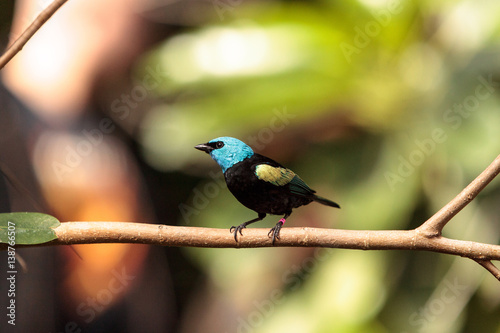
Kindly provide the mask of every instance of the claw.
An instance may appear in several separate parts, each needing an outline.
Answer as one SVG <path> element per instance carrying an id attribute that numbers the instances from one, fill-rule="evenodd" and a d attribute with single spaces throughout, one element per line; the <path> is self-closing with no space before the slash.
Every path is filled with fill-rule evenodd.
<path id="1" fill-rule="evenodd" d="M 268 233 L 268 237 L 272 238 L 272 244 L 274 245 L 277 238 L 279 241 L 280 237 L 280 231 L 284 223 L 284 219 L 281 219 Z"/>
<path id="2" fill-rule="evenodd" d="M 242 231 L 242 229 L 246 228 L 246 224 L 244 223 L 238 226 L 233 226 L 230 228 L 230 232 L 233 233 L 234 233 L 234 238 L 237 243 L 238 241 L 237 237 L 238 231 L 242 237 L 243 236 Z"/>
<path id="3" fill-rule="evenodd" d="M 252 223 L 262 220 L 266 215 L 265 213 L 259 213 L 257 218 L 254 219 L 243 223 L 237 226 L 233 226 L 230 228 L 230 232 L 233 233 L 234 233 L 234 238 L 237 243 L 238 241 L 237 237 L 238 231 L 242 237 L 243 236 L 242 231 L 242 229 L 246 228 L 246 226 Z"/>

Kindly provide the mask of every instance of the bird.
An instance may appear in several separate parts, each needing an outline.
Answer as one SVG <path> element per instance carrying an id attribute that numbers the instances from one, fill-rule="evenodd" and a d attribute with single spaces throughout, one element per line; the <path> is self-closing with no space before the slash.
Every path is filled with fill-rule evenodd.
<path id="1" fill-rule="evenodd" d="M 238 233 L 243 236 L 242 230 L 250 224 L 263 220 L 267 214 L 283 216 L 275 226 L 269 231 L 268 235 L 274 245 L 276 240 L 280 240 L 280 231 L 286 220 L 292 213 L 292 209 L 308 204 L 314 201 L 331 207 L 340 208 L 337 203 L 317 195 L 297 174 L 272 159 L 254 152 L 252 148 L 239 139 L 227 137 L 219 137 L 205 143 L 197 145 L 194 148 L 207 153 L 221 167 L 228 189 L 241 204 L 257 213 L 258 217 L 230 228 L 230 232 L 234 234 L 234 239 L 238 243 Z"/>

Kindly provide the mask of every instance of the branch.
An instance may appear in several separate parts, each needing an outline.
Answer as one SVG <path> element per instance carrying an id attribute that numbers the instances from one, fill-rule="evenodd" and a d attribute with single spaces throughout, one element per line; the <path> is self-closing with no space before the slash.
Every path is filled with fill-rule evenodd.
<path id="1" fill-rule="evenodd" d="M 0 58 L 0 70 L 19 52 L 20 52 L 25 45 L 29 40 L 41 27 L 62 5 L 69 0 L 54 0 L 50 5 L 41 12 L 33 22 L 9 48 L 5 52 Z"/>
<path id="2" fill-rule="evenodd" d="M 463 190 L 452 200 L 419 227 L 419 231 L 425 234 L 429 237 L 436 237 L 441 235 L 442 230 L 447 223 L 470 202 L 497 176 L 500 171 L 500 154 L 492 163 Z"/>
<path id="3" fill-rule="evenodd" d="M 273 247 L 272 241 L 268 236 L 268 229 L 262 228 L 256 228 L 244 229 L 243 235 L 236 244 L 233 234 L 227 229 L 222 229 L 160 225 L 125 222 L 67 222 L 54 229 L 58 239 L 36 246 L 108 243 L 132 243 L 182 247 L 231 248 L 250 248 Z M 280 247 L 321 247 L 366 250 L 418 250 L 442 253 L 467 257 L 477 261 L 500 260 L 500 245 L 496 245 L 451 239 L 443 237 L 428 238 L 417 230 L 350 230 L 298 227 L 281 229 L 281 237 L 273 246 Z M 16 245 L 16 247 L 31 247 L 34 245 Z"/>

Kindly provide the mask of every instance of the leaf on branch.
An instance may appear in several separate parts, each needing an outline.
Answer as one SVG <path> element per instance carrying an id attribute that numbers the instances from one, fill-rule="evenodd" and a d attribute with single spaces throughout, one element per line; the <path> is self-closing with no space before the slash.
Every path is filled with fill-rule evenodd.
<path id="1" fill-rule="evenodd" d="M 55 231 L 53 229 L 60 225 L 60 221 L 53 216 L 41 213 L 19 212 L 14 213 L 0 213 L 0 243 L 6 243 L 11 245 L 20 244 L 38 244 L 47 242 L 57 238 Z"/>

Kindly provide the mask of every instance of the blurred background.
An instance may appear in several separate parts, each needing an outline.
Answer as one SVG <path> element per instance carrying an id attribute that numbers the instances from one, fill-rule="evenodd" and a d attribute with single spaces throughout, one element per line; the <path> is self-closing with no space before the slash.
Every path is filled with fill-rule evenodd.
<path id="1" fill-rule="evenodd" d="M 366 0 L 355 1 L 149 0 L 73 0 L 64 5 L 0 73 L 0 168 L 10 178 L 0 177 L 0 211 L 42 211 L 53 215 L 62 221 L 129 221 L 224 228 L 252 219 L 255 214 L 238 203 L 226 189 L 219 166 L 193 146 L 219 136 L 234 136 L 297 172 L 314 190 L 342 205 L 341 211 L 314 204 L 296 210 L 286 225 L 352 229 L 410 229 L 418 226 L 457 194 L 495 158 L 500 150 L 500 3 L 496 1 L 440 1 Z M 225 249 L 165 248 L 126 244 L 74 246 L 81 259 L 68 247 L 17 250 L 26 262 L 27 271 L 17 273 L 16 327 L 0 320 L 1 332 L 486 332 L 500 332 L 500 283 L 481 267 L 468 259 L 422 252 L 332 250 L 307 248 Z M 446 237 L 499 244 L 500 184 L 498 178 L 445 227 Z M 20 0 L 0 2 L 0 41 L 5 49 L 51 1 Z M 0 253 L 0 302 L 7 307 L 6 253 Z M 279 217 L 269 216 L 254 227 L 271 228 Z"/>

